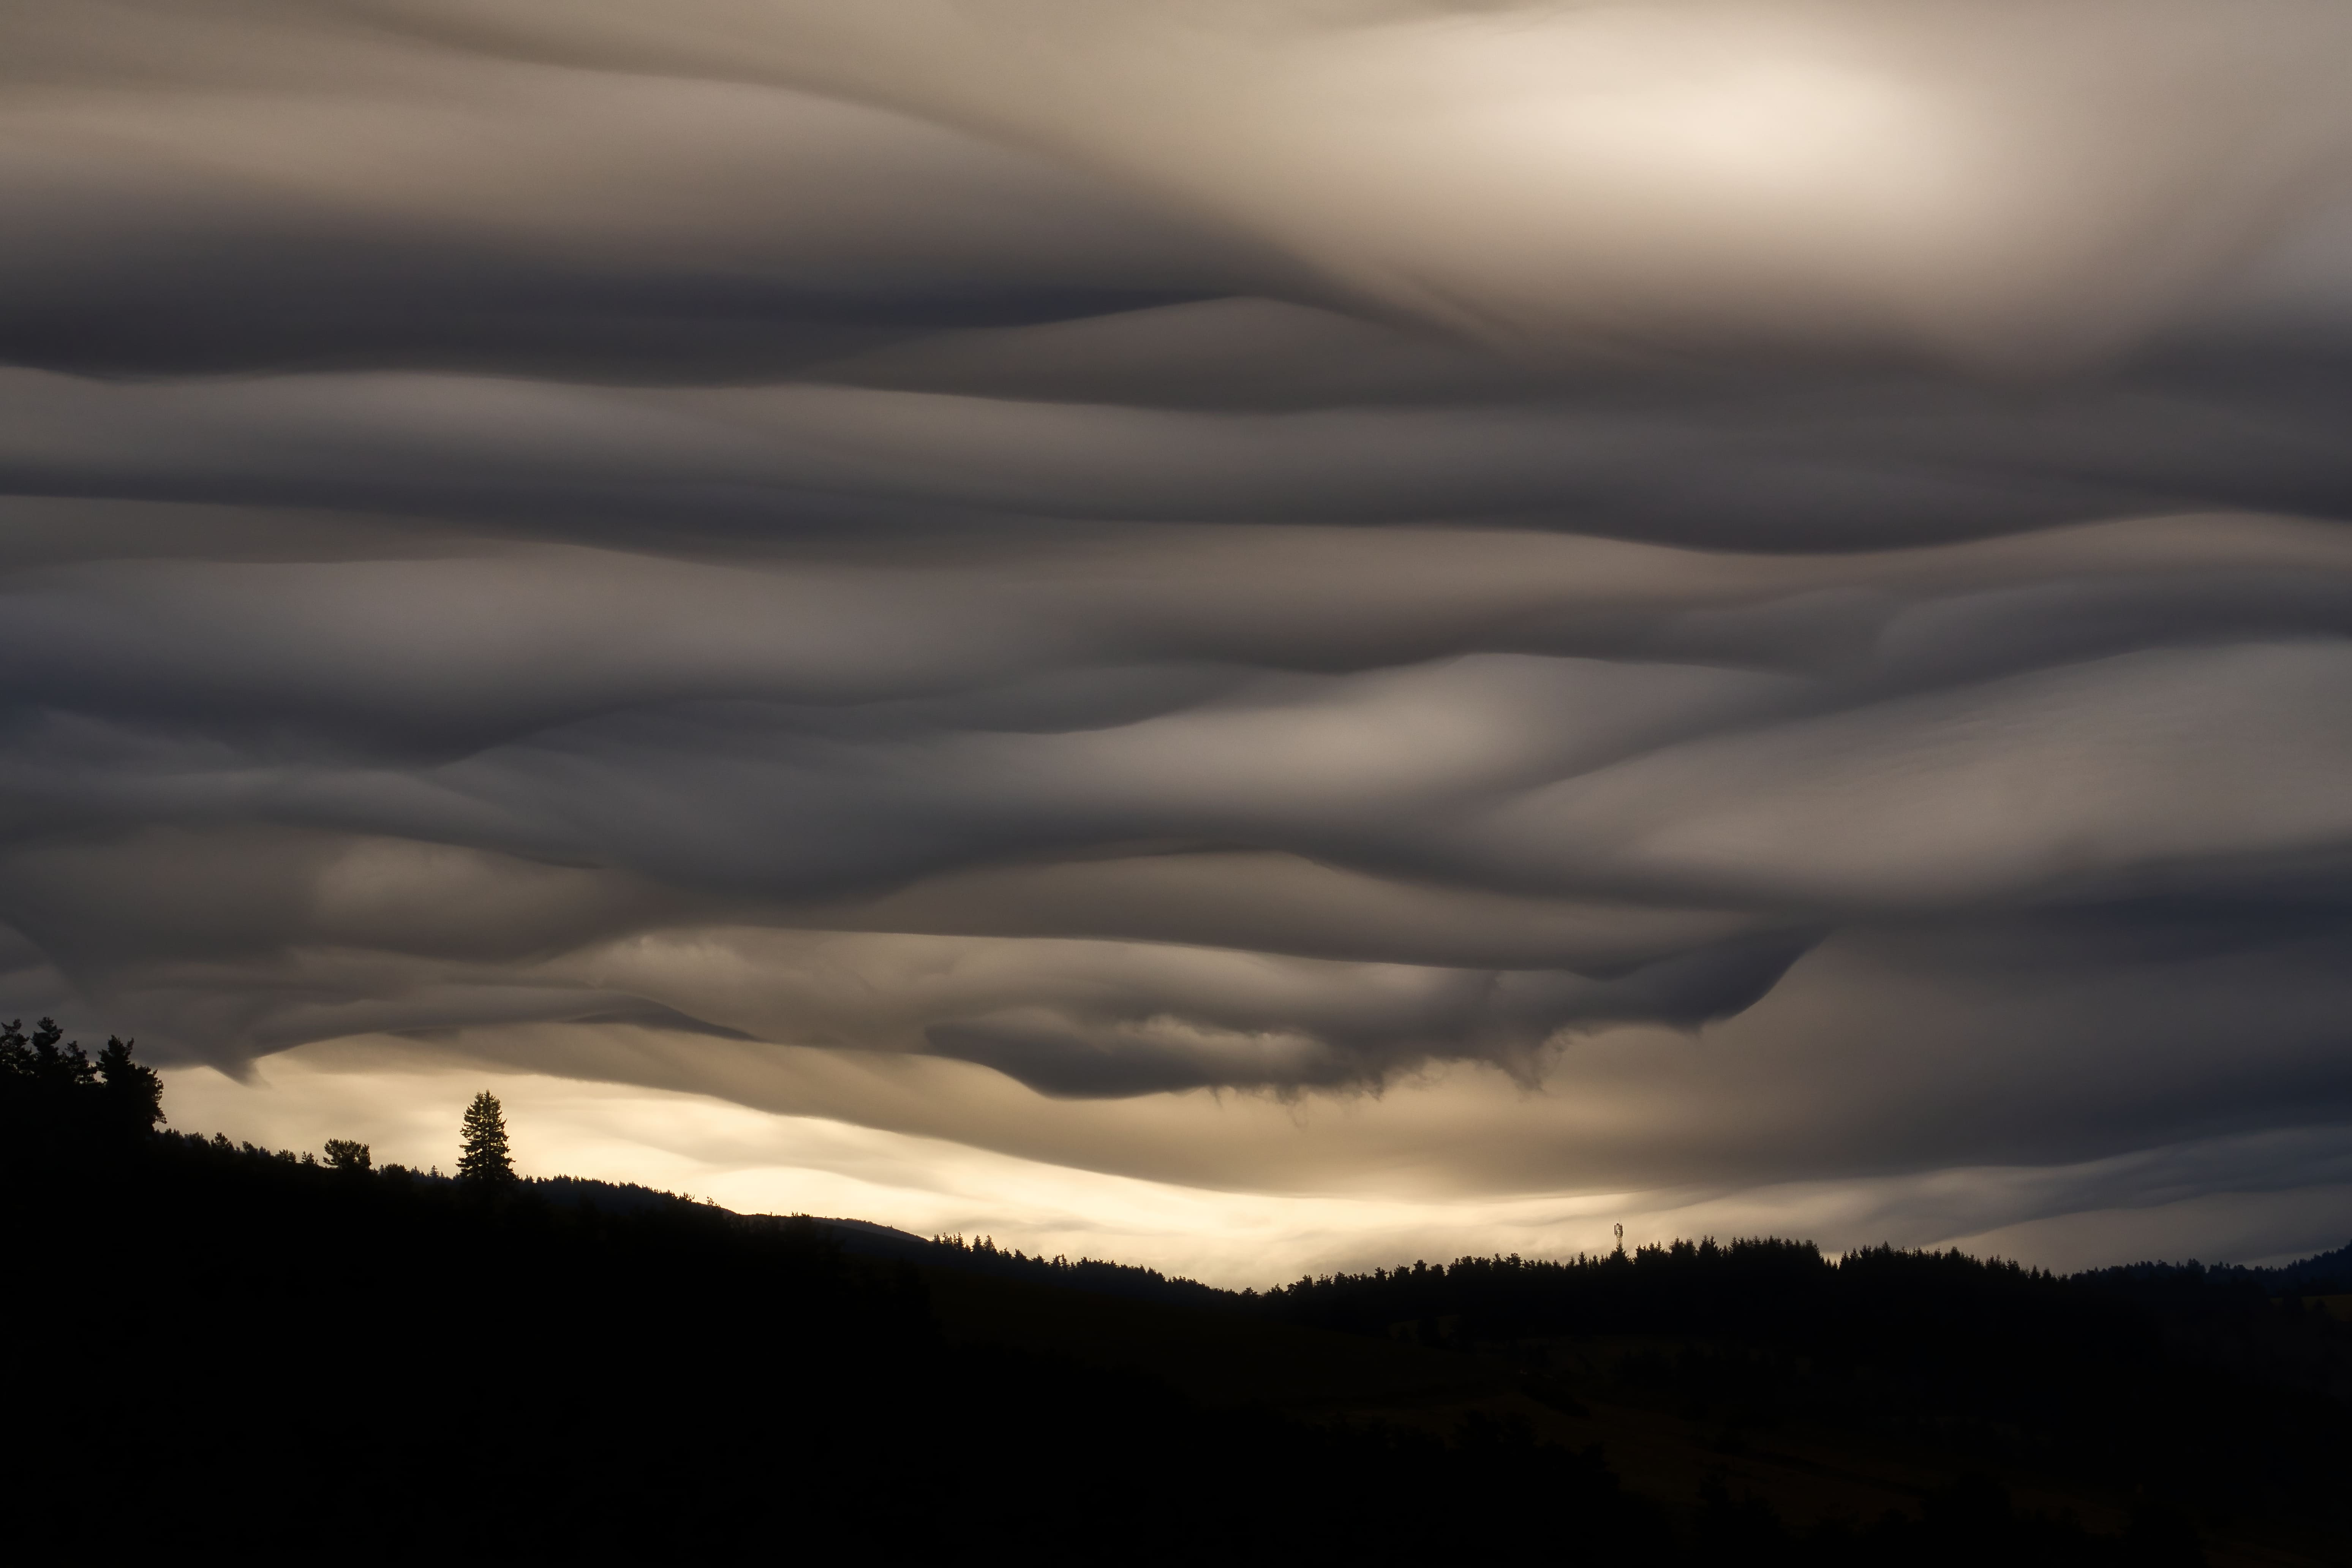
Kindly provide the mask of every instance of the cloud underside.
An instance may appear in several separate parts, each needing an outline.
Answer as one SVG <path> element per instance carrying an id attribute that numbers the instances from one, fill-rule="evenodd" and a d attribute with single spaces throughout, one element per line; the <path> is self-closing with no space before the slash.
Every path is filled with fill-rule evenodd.
<path id="1" fill-rule="evenodd" d="M 765 5 L 82 3 L 0 21 L 0 994 L 235 1073 L 257 1055 L 354 1036 L 803 1110 L 742 1064 L 778 1050 L 978 1066 L 1056 1102 L 1387 1092 L 1486 1066 L 1573 1112 L 1433 1129 L 1433 1160 L 1479 1191 L 1813 1181 L 2000 1163 L 2048 1166 L 2352 1121 L 2345 934 L 2352 909 L 2352 127 L 2344 18 L 2304 5 L 1695 4 L 1673 6 Z M 1265 1142 L 1138 1140 L 849 1097 L 828 1114 L 1201 1186 L 1311 1185 Z"/>

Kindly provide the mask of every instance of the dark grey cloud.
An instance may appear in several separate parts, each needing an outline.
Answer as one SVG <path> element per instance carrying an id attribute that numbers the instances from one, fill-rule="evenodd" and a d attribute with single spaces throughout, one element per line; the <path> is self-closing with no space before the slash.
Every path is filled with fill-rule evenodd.
<path id="1" fill-rule="evenodd" d="M 2328 1139 L 2347 1122 L 2340 994 L 2352 867 L 2352 178 L 2343 19 L 2310 6 L 1701 4 L 1664 7 L 769 5 L 124 4 L 0 10 L 0 990 L 227 1068 L 305 1041 L 389 1033 L 764 1103 L 725 1062 L 793 1047 L 976 1062 L 1061 1100 L 1222 1090 L 1396 1093 L 1450 1061 L 1614 1109 L 1573 1137 L 1454 1130 L 1443 1159 L 1487 1190 L 1859 1180 L 2007 1163 L 2067 1171 L 2203 1140 Z M 1169 1180 L 1283 1184 L 1278 1156 L 1034 1147 L 978 1114 L 928 1131 Z M 607 1054 L 619 1026 L 688 1041 L 657 1069 Z"/>

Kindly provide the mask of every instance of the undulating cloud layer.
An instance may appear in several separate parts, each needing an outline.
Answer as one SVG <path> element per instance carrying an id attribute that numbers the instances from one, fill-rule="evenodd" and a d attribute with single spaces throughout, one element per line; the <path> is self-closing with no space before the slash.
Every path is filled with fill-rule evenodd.
<path id="1" fill-rule="evenodd" d="M 2227 1215 L 2249 1254 L 2341 1242 L 2352 1078 L 2352 14 L 2293 3 L 1153 4 L 542 0 L 41 0 L 0 10 L 0 1005 L 136 1035 L 218 1119 L 287 1127 L 476 1070 L 605 1083 L 665 1129 L 706 1127 L 694 1171 L 793 1168 L 772 1145 L 737 1160 L 730 1116 L 811 1137 L 803 1201 L 768 1179 L 762 1205 L 823 1207 L 880 1138 L 956 1202 L 876 1197 L 875 1219 L 1115 1241 L 1223 1279 L 1297 1256 L 1370 1262 L 1393 1236 L 1568 1246 L 1609 1213 L 1811 1230 L 1828 1243 L 1981 1237 L 2074 1261 L 2166 1247 L 2137 1214 Z M 1190 1220 L 1120 1229 L 1144 1190 Z M 1027 1186 L 955 1184 L 992 1160 Z"/>

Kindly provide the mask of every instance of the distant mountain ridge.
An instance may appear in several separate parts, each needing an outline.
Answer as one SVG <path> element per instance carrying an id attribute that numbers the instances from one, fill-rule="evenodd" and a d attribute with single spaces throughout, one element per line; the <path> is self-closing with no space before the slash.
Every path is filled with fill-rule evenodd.
<path id="1" fill-rule="evenodd" d="M 2194 1259 L 2179 1262 L 2147 1260 L 2083 1272 L 2078 1279 L 2158 1279 L 2179 1275 L 2201 1275 L 2250 1281 L 2261 1285 L 2271 1293 L 2323 1294 L 2352 1293 L 2352 1242 L 2342 1247 L 2279 1266 L 2262 1268 L 2226 1264 L 2205 1265 Z"/>
<path id="2" fill-rule="evenodd" d="M 2343 1247 L 2288 1264 L 2267 1269 L 2245 1270 L 2250 1274 L 2276 1279 L 2282 1282 L 2301 1285 L 2327 1280 L 2336 1281 L 2340 1289 L 2352 1290 L 2352 1241 Z"/>
<path id="3" fill-rule="evenodd" d="M 782 1217 L 810 1220 L 834 1237 L 849 1255 L 1050 1283 L 1093 1293 L 1205 1306 L 1234 1301 L 1255 1292 L 1233 1291 L 1141 1266 L 1094 1258 L 1047 1258 L 996 1247 L 990 1237 L 929 1238 L 863 1218 L 794 1215 Z M 2273 1294 L 2352 1294 L 2352 1241 L 2334 1249 L 2272 1268 L 2150 1259 L 2079 1271 L 2070 1277 L 2085 1280 L 2162 1279 L 2179 1274 L 2252 1281 Z M 553 1202 L 593 1205 L 608 1213 L 635 1213 L 671 1205 L 716 1205 L 647 1186 L 569 1176 L 533 1179 L 529 1184 Z"/>
<path id="4" fill-rule="evenodd" d="M 1237 1300 L 1236 1294 L 1185 1278 L 1167 1276 L 1155 1269 L 1098 1259 L 1033 1257 L 1015 1249 L 1000 1249 L 985 1236 L 968 1241 L 960 1236 L 928 1239 L 868 1221 L 808 1216 L 839 1241 L 849 1254 L 1054 1285 L 1089 1293 L 1198 1306 L 1213 1306 Z"/>
<path id="5" fill-rule="evenodd" d="M 1097 1294 L 1196 1306 L 1216 1306 L 1238 1299 L 1235 1293 L 1144 1267 L 1087 1258 L 1028 1256 L 1017 1249 L 997 1248 L 991 1237 L 928 1238 L 878 1223 L 856 1218 L 797 1215 L 738 1215 L 742 1218 L 805 1220 L 816 1226 L 851 1256 L 1021 1279 Z M 719 1206 L 656 1188 L 571 1176 L 528 1179 L 525 1187 L 551 1202 L 568 1206 L 591 1206 L 608 1214 L 641 1214 L 677 1206 L 701 1208 Z"/>

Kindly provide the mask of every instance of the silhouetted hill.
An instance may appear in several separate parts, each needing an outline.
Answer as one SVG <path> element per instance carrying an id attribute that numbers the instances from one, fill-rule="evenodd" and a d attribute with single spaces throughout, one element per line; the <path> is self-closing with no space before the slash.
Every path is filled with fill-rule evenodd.
<path id="1" fill-rule="evenodd" d="M 1029 1257 L 1016 1249 L 999 1249 L 987 1236 L 968 1241 L 961 1236 L 925 1239 L 902 1231 L 858 1220 L 816 1219 L 852 1255 L 903 1261 L 924 1267 L 1018 1279 L 1094 1294 L 1165 1301 L 1204 1308 L 1223 1307 L 1239 1300 L 1234 1294 L 1187 1279 L 1170 1277 L 1151 1268 L 1090 1258 Z"/>
<path id="2" fill-rule="evenodd" d="M 551 1178 L 526 1179 L 522 1184 L 551 1204 L 574 1207 L 586 1207 L 610 1214 L 664 1213 L 681 1206 L 698 1206 L 694 1199 L 634 1184 L 618 1184 L 585 1178 L 560 1175 Z"/>
<path id="3" fill-rule="evenodd" d="M 2317 1275 L 2287 1271 L 2116 1271 L 2068 1279 L 2000 1261 L 1874 1247 L 1832 1260 L 1807 1243 L 1756 1239 L 1666 1246 L 1555 1262 L 1502 1257 L 1305 1279 L 1258 1299 L 1255 1310 L 1289 1322 L 1454 1348 L 1523 1366 L 1532 1390 L 1588 1409 L 1599 1401 L 1665 1412 L 1713 1428 L 1721 1453 L 1807 1454 L 1816 1468 L 1835 1450 L 1938 1456 L 2043 1489 L 2116 1499 L 2158 1498 L 2212 1526 L 2237 1530 L 2272 1520 L 2287 1541 L 2352 1541 L 2346 1487 L 2346 1405 L 2352 1401 L 2352 1335 L 2317 1303 L 2266 1288 Z"/>
<path id="4" fill-rule="evenodd" d="M 2341 1247 L 2276 1267 L 2254 1268 L 2225 1264 L 2208 1266 L 2192 1259 L 2185 1262 L 2144 1261 L 2086 1272 L 2078 1279 L 2106 1280 L 2148 1280 L 2189 1276 L 2211 1278 L 2220 1282 L 2248 1282 L 2274 1296 L 2352 1294 L 2352 1243 Z"/>
<path id="5" fill-rule="evenodd" d="M 20 1287 L 4 1297 L 11 1540 L 54 1558 L 232 1543 L 248 1555 L 700 1559 L 839 1549 L 886 1558 L 973 1552 L 1041 1561 L 1396 1563 L 2271 1563 L 2326 1562 L 2341 1531 L 2343 1326 L 2209 1274 L 2078 1282 L 1962 1258 L 1879 1251 L 1832 1261 L 1799 1242 L 1704 1244 L 1554 1263 L 1476 1258 L 1235 1294 L 1114 1264 L 1044 1259 L 850 1221 L 745 1215 L 646 1188 L 569 1179 L 472 1184 L 152 1131 L 153 1103 L 125 1048 L 107 1068 L 0 1041 L 0 1241 Z"/>
<path id="6" fill-rule="evenodd" d="M 2276 1268 L 2238 1270 L 2273 1289 L 2288 1286 L 2302 1293 L 2352 1293 L 2352 1242 L 2343 1247 Z"/>

